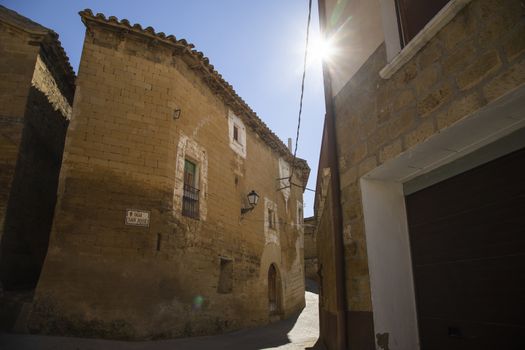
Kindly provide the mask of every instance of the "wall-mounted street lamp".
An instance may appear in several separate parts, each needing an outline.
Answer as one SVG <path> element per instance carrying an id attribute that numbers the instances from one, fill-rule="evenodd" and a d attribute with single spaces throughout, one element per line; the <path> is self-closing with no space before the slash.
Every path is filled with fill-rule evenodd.
<path id="1" fill-rule="evenodd" d="M 254 209 L 258 202 L 259 196 L 253 189 L 247 196 L 250 207 L 248 208 L 241 208 L 241 215 L 242 215 Z"/>
<path id="2" fill-rule="evenodd" d="M 173 119 L 176 120 L 180 118 L 181 113 L 181 109 L 175 109 L 173 113 Z"/>

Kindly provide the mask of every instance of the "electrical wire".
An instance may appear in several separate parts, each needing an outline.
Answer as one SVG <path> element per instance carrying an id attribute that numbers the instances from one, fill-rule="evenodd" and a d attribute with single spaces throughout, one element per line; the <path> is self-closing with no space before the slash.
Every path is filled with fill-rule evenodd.
<path id="1" fill-rule="evenodd" d="M 293 156 L 292 164 L 289 179 L 288 177 L 290 183 L 287 187 L 291 187 L 292 181 L 292 177 L 294 173 L 295 169 L 296 156 L 297 152 L 300 133 L 301 118 L 302 114 L 304 93 L 306 72 L 307 64 L 308 51 L 309 41 L 310 28 L 312 7 L 312 0 L 309 0 L 308 11 L 308 15 L 306 33 L 306 39 L 304 57 L 302 78 L 301 85 L 301 90 L 299 106 L 298 118 L 296 135 L 295 146 Z"/>

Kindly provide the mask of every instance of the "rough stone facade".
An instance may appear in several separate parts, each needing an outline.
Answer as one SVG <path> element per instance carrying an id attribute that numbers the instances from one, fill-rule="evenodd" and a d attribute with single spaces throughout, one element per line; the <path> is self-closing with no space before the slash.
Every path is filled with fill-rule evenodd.
<path id="1" fill-rule="evenodd" d="M 380 45 L 333 99 L 339 161 L 341 198 L 346 279 L 346 302 L 348 310 L 367 313 L 367 317 L 361 319 L 361 324 L 353 324 L 353 330 L 363 327 L 362 323 L 368 323 L 367 329 L 372 330 L 372 308 L 362 202 L 359 179 L 373 169 L 407 151 L 505 94 L 525 84 L 525 9 L 521 0 L 473 0 L 446 25 L 407 63 L 388 79 L 382 79 L 378 73 L 387 63 L 384 43 Z M 331 261 L 332 244 L 323 237 L 328 233 L 333 234 L 332 228 L 322 224 L 325 209 L 319 211 L 323 215 L 315 217 L 319 223 L 318 240 L 319 264 L 325 266 L 325 257 Z M 361 344 L 367 349 L 375 343 L 373 333 L 349 335 L 349 345 Z M 322 196 L 318 195 L 316 207 L 322 206 Z M 350 316 L 347 321 L 350 334 L 353 321 Z M 320 309 L 329 311 L 329 301 Z M 326 321 L 320 328 L 329 328 L 330 324 Z M 327 282 L 329 271 L 323 270 Z M 325 332 L 325 343 L 331 342 Z M 323 281 L 323 291 L 328 287 Z M 330 298 L 326 292 L 324 298 Z M 323 178 L 318 176 L 318 182 Z"/>
<path id="2" fill-rule="evenodd" d="M 326 204 L 332 202 L 332 191 L 330 187 L 330 171 L 324 171 L 321 181 L 317 188 L 317 195 L 320 201 L 316 215 L 317 226 L 315 234 L 318 242 L 317 246 L 319 287 L 320 327 L 320 335 L 334 335 L 337 320 L 337 291 L 334 287 L 336 283 L 335 263 L 333 251 L 335 250 L 333 220 L 332 222 L 333 210 L 332 206 Z M 331 349 L 336 349 L 337 344 L 335 336 L 326 336 L 321 338 L 325 346 Z"/>
<path id="3" fill-rule="evenodd" d="M 304 307 L 303 233 L 297 215 L 309 169 L 304 161 L 296 160 L 292 186 L 287 199 L 279 190 L 279 163 L 293 161 L 290 153 L 213 69 L 206 58 L 184 41 L 135 25 L 83 11 L 81 17 L 87 28 L 77 82 L 71 122 L 67 135 L 56 209 L 49 249 L 37 288 L 28 327 L 33 332 L 79 336 L 127 339 L 150 339 L 211 334 L 261 324 L 293 314 Z M 185 159 L 196 164 L 199 212 L 196 218 L 183 215 Z M 232 148 L 229 117 L 232 113 L 244 123 L 244 156 Z M 125 225 L 130 209 L 145 212 L 149 219 L 143 226 Z M 249 207 L 246 196 L 253 189 L 260 195 L 259 204 L 242 216 L 241 209 Z M 276 270 L 273 299 L 269 295 L 269 270 Z M 267 200 L 273 203 L 273 224 L 268 222 Z M 269 242 L 264 232 L 269 225 L 274 238 Z"/>
<path id="4" fill-rule="evenodd" d="M 305 278 L 310 279 L 317 281 L 318 279 L 318 270 L 317 247 L 317 240 L 315 235 L 316 223 L 314 217 L 304 219 L 304 262 Z"/>
<path id="5" fill-rule="evenodd" d="M 1 249 L 0 266 L 3 289 L 9 290 L 30 289 L 35 287 L 46 254 L 53 215 L 64 143 L 74 90 L 74 74 L 65 56 L 55 33 L 5 8 L 0 6 L 0 95 L 0 225 Z"/>
<path id="6" fill-rule="evenodd" d="M 464 9 L 407 64 L 386 81 L 376 73 L 386 65 L 384 46 L 381 46 L 335 98 L 337 130 L 345 134 L 338 134 L 340 163 L 342 204 L 346 209 L 343 213 L 344 226 L 351 238 L 346 242 L 349 248 L 348 270 L 354 272 L 348 282 L 348 304 L 351 309 L 370 310 L 370 303 L 365 244 L 363 233 L 362 211 L 358 179 L 373 168 L 407 150 L 501 96 L 525 83 L 525 24 L 521 0 L 505 1 L 505 5 L 498 1 L 478 0 L 473 2 Z"/>

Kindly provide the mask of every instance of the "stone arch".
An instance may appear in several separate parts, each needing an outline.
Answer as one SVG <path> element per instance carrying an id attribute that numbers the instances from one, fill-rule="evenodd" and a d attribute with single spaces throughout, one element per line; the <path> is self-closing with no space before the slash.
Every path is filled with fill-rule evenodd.
<path id="1" fill-rule="evenodd" d="M 270 315 L 278 315 L 282 314 L 282 282 L 279 270 L 276 264 L 272 262 L 268 269 L 268 309 Z"/>

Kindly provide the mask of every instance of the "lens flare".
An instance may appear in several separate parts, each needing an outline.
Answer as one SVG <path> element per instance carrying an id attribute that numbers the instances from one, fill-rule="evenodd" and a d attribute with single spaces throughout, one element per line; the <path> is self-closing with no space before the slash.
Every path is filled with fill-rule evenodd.
<path id="1" fill-rule="evenodd" d="M 201 309 L 204 302 L 204 298 L 202 296 L 198 295 L 193 299 L 193 310 L 199 310 Z"/>
<path id="2" fill-rule="evenodd" d="M 324 39 L 319 35 L 317 35 L 312 37 L 309 43 L 308 48 L 308 56 L 310 62 L 322 61 L 326 62 L 333 58 L 334 54 L 336 53 L 336 49 L 334 43 L 332 39 Z"/>

